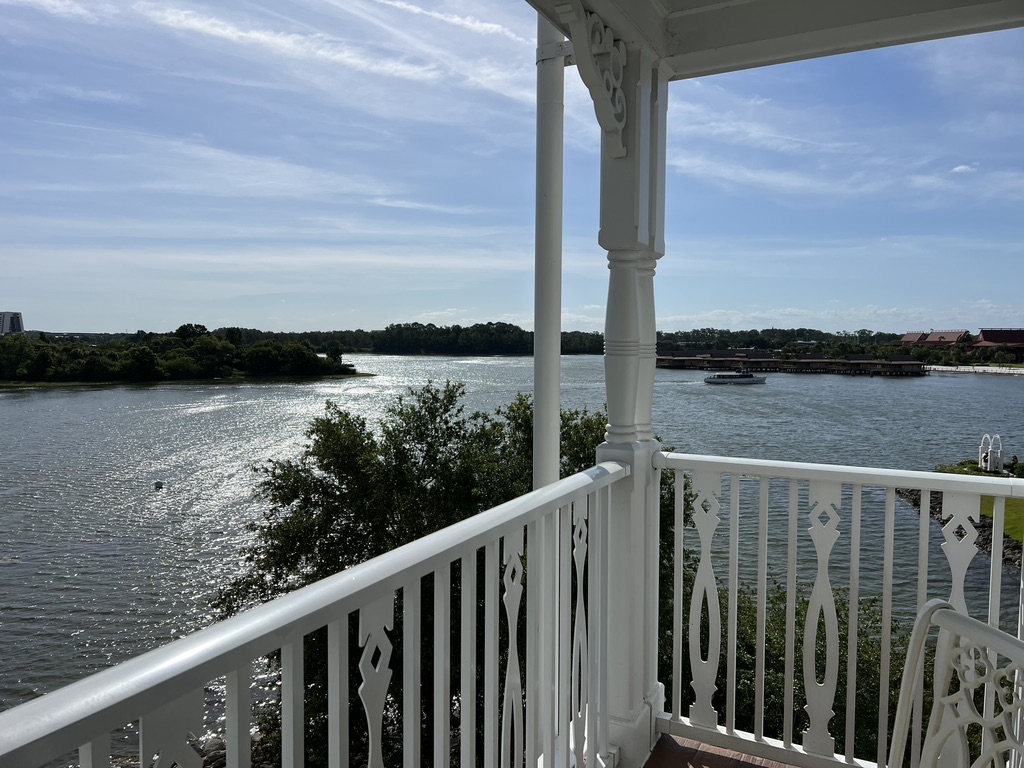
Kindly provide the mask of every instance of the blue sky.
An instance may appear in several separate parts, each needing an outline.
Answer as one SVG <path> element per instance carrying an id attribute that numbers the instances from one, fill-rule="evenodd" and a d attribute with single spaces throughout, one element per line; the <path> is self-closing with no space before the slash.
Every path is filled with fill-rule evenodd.
<path id="1" fill-rule="evenodd" d="M 396 321 L 460 324 L 501 320 L 532 328 L 535 16 L 526 3 L 512 0 L 328 0 L 191 2 L 187 0 L 0 0 L 0 309 L 23 311 L 27 327 L 53 331 L 168 331 L 185 322 L 277 330 L 379 328 Z M 1024 325 L 1020 270 L 1024 250 L 1024 33 L 1014 31 L 877 51 L 671 85 L 666 253 L 657 277 L 659 329 L 803 327 L 894 331 Z M 572 68 L 567 74 L 564 328 L 602 329 L 607 275 L 605 254 L 597 247 L 598 132 L 589 99 Z"/>

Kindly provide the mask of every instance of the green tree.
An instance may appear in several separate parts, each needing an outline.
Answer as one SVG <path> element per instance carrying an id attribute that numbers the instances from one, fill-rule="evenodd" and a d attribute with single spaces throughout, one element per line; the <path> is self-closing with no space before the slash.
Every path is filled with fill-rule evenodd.
<path id="1" fill-rule="evenodd" d="M 269 504 L 262 520 L 249 526 L 254 540 L 244 551 L 244 572 L 219 592 L 214 605 L 227 615 L 314 582 L 531 490 L 532 404 L 523 394 L 495 414 L 466 413 L 463 386 L 449 382 L 406 393 L 386 408 L 376 430 L 362 417 L 329 402 L 323 415 L 313 420 L 307 432 L 308 442 L 299 457 L 268 462 L 256 468 L 259 475 L 258 495 Z M 307 765 L 321 765 L 326 756 L 325 643 L 322 631 L 306 639 Z M 592 466 L 606 420 L 603 414 L 581 410 L 562 413 L 562 475 Z M 275 751 L 273 710 L 257 715 L 269 737 L 258 742 L 260 750 Z M 400 670 L 395 670 L 395 685 L 400 685 Z M 429 686 L 430 675 L 424 672 L 424 685 Z"/>
<path id="2" fill-rule="evenodd" d="M 203 325 L 199 324 L 187 323 L 178 327 L 175 332 L 175 336 L 187 343 L 193 342 L 197 339 L 208 334 L 208 329 Z"/>
<path id="3" fill-rule="evenodd" d="M 129 350 L 124 361 L 122 370 L 124 377 L 131 381 L 140 382 L 156 381 L 163 378 L 156 355 L 151 348 L 145 345 L 139 345 Z"/>

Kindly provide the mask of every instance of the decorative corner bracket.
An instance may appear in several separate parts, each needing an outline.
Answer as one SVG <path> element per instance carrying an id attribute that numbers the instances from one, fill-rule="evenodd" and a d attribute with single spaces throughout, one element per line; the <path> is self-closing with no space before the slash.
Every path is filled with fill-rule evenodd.
<path id="1" fill-rule="evenodd" d="M 621 158 L 627 156 L 627 148 L 623 139 L 627 118 L 627 101 L 623 83 L 624 71 L 627 61 L 627 51 L 624 41 L 614 39 L 614 33 L 597 14 L 585 9 L 580 0 L 569 0 L 556 6 L 556 10 L 562 22 L 568 25 L 574 49 L 574 57 L 582 79 L 591 94 L 597 118 L 605 136 L 607 150 L 612 157 Z"/>

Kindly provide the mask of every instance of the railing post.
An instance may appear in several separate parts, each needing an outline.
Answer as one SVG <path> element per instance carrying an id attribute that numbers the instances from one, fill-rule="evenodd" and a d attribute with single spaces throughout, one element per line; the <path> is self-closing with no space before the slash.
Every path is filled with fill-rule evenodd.
<path id="1" fill-rule="evenodd" d="M 634 469 L 629 477 L 614 484 L 610 490 L 610 511 L 606 532 L 608 547 L 608 599 L 602 613 L 608 628 L 608 677 L 605 687 L 608 693 L 609 742 L 618 749 L 617 766 L 643 766 L 656 739 L 655 720 L 664 709 L 664 688 L 657 678 L 658 574 L 657 544 L 658 540 L 657 471 L 651 467 L 651 456 L 660 446 L 652 440 L 625 445 L 605 444 L 598 448 L 599 461 L 612 460 L 630 464 Z"/>

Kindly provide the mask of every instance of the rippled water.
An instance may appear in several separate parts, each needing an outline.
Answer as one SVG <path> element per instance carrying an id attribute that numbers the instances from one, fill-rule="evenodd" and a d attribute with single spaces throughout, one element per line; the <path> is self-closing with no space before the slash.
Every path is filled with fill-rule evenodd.
<path id="1" fill-rule="evenodd" d="M 532 388 L 531 358 L 417 358 L 353 356 L 358 369 L 377 376 L 332 382 L 76 388 L 0 391 L 0 430 L 4 449 L 0 465 L 0 710 L 168 641 L 211 622 L 207 599 L 238 570 L 238 549 L 245 539 L 244 523 L 259 515 L 260 507 L 252 498 L 254 462 L 295 454 L 304 441 L 304 428 L 330 398 L 373 419 L 404 388 L 447 379 L 466 382 L 470 407 L 489 410 Z M 975 454 L 982 434 L 998 432 L 1010 452 L 1024 453 L 1024 381 L 1017 377 L 937 375 L 916 379 L 778 375 L 758 387 L 705 387 L 702 372 L 658 371 L 655 399 L 655 426 L 666 445 L 688 452 L 917 469 Z M 600 408 L 604 403 L 602 359 L 596 357 L 572 357 L 563 360 L 564 406 Z"/>

